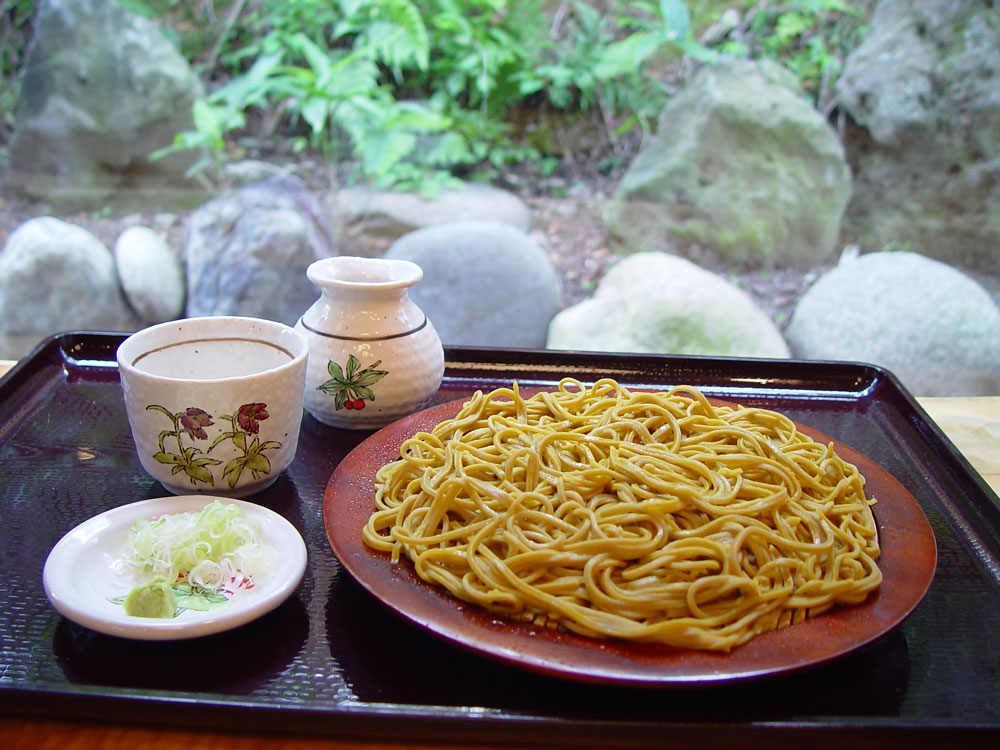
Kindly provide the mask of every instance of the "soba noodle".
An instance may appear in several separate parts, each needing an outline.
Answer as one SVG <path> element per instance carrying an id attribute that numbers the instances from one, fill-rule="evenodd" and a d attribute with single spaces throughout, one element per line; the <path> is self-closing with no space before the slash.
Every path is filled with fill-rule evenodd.
<path id="1" fill-rule="evenodd" d="M 726 651 L 761 633 L 781 628 L 840 604 L 858 604 L 880 585 L 878 535 L 861 474 L 832 450 L 799 432 L 789 418 L 769 410 L 712 405 L 696 388 L 682 387 L 662 392 L 631 392 L 609 378 L 588 386 L 567 378 L 556 389 L 523 399 L 517 386 L 474 395 L 454 417 L 403 442 L 399 459 L 382 467 L 376 475 L 376 508 L 362 533 L 367 546 L 411 559 L 418 575 L 463 600 L 509 616 L 586 635 Z"/>

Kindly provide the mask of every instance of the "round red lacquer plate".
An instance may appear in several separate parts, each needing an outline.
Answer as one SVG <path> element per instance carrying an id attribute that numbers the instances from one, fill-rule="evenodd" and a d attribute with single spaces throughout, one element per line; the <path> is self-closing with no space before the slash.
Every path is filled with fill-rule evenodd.
<path id="1" fill-rule="evenodd" d="M 374 507 L 374 475 L 382 465 L 399 457 L 399 447 L 405 439 L 455 415 L 464 401 L 453 401 L 408 416 L 369 436 L 340 463 L 328 482 L 324 495 L 323 518 L 328 540 L 343 566 L 364 588 L 390 608 L 420 626 L 465 648 L 538 673 L 590 682 L 661 686 L 727 682 L 783 673 L 828 661 L 864 646 L 893 629 L 914 609 L 929 588 L 936 566 L 936 544 L 928 520 L 910 493 L 889 473 L 853 449 L 833 440 L 838 455 L 857 466 L 866 480 L 866 491 L 879 500 L 874 509 L 880 537 L 883 582 L 879 590 L 859 606 L 837 608 L 804 622 L 758 637 L 726 654 L 649 644 L 587 638 L 508 619 L 452 597 L 449 593 L 420 579 L 407 559 L 392 564 L 387 553 L 375 552 L 362 543 L 361 531 Z M 832 439 L 799 424 L 801 431 L 826 444 Z"/>

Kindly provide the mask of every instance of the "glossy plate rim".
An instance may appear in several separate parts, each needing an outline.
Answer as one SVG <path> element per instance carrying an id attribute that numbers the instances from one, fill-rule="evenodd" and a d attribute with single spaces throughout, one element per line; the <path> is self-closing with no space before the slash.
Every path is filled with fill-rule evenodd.
<path id="1" fill-rule="evenodd" d="M 52 548 L 43 567 L 43 586 L 46 596 L 57 611 L 71 621 L 100 633 L 137 640 L 160 641 L 188 639 L 227 631 L 257 619 L 283 603 L 295 590 L 303 578 L 307 563 L 307 550 L 302 536 L 288 520 L 270 509 L 244 500 L 203 494 L 152 498 L 115 507 L 88 519 L 67 532 Z M 80 568 L 91 568 L 96 579 L 85 586 L 106 586 L 111 592 L 116 586 L 111 565 L 119 556 L 114 549 L 104 550 L 101 541 L 123 541 L 135 520 L 156 518 L 167 513 L 198 511 L 215 500 L 237 505 L 258 527 L 262 540 L 274 548 L 276 555 L 275 565 L 263 576 L 256 576 L 253 590 L 241 592 L 228 602 L 205 612 L 186 611 L 171 619 L 145 618 L 126 615 L 123 608 L 75 585 Z"/>
<path id="2" fill-rule="evenodd" d="M 422 410 L 389 424 L 366 438 L 340 462 L 329 478 L 323 497 L 323 524 L 332 549 L 349 575 L 385 606 L 424 629 L 463 648 L 532 672 L 584 682 L 659 687 L 722 683 L 781 674 L 823 663 L 862 648 L 896 628 L 922 600 L 932 582 L 937 562 L 936 542 L 928 519 L 911 494 L 886 470 L 854 449 L 796 421 L 796 427 L 814 439 L 833 443 L 838 454 L 858 467 L 866 481 L 866 491 L 879 500 L 873 509 L 880 536 L 882 583 L 878 591 L 859 606 L 837 608 L 799 624 L 759 636 L 725 654 L 666 646 L 594 639 L 515 621 L 468 604 L 417 577 L 409 560 L 392 563 L 388 554 L 369 549 L 361 540 L 361 529 L 373 509 L 374 474 L 381 465 L 398 457 L 402 441 L 454 415 L 467 399 L 458 399 Z"/>

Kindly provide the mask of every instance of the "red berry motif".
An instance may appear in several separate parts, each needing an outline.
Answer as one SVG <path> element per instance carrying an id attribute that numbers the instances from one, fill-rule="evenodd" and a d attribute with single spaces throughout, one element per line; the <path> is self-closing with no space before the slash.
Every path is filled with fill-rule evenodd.
<path id="1" fill-rule="evenodd" d="M 346 409 L 364 409 L 367 401 L 374 401 L 375 395 L 370 387 L 387 375 L 388 371 L 376 369 L 381 363 L 381 359 L 361 370 L 360 361 L 352 354 L 343 368 L 332 360 L 328 362 L 329 379 L 316 388 L 335 398 L 335 410 Z"/>

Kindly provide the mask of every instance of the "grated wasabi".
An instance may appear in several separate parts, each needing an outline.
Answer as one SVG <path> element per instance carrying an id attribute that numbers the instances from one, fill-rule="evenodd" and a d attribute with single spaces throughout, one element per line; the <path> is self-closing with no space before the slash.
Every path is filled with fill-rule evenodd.
<path id="1" fill-rule="evenodd" d="M 125 598 L 123 604 L 126 614 L 133 616 L 155 618 L 169 618 L 175 616 L 177 605 L 176 598 L 170 584 L 162 577 L 158 576 L 149 581 L 133 588 Z"/>

